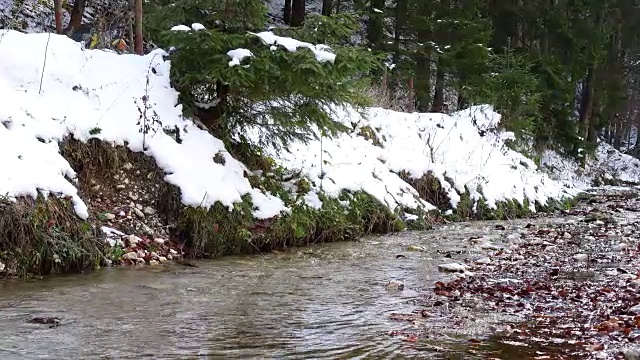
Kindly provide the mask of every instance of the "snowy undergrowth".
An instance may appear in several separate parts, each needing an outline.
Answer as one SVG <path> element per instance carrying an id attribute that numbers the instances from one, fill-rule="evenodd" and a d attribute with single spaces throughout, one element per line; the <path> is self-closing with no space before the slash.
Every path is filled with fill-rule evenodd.
<path id="1" fill-rule="evenodd" d="M 164 60 L 165 52 L 158 50 L 146 56 L 120 55 L 105 51 L 84 50 L 78 44 L 64 36 L 3 31 L 0 46 L 0 97 L 5 100 L 0 108 L 0 167 L 11 170 L 0 173 L 0 193 L 13 198 L 51 193 L 71 196 L 79 217 L 88 218 L 87 206 L 78 194 L 74 170 L 60 154 L 58 142 L 70 135 L 83 142 L 93 137 L 112 144 L 125 145 L 134 152 L 142 152 L 153 158 L 166 175 L 164 180 L 180 188 L 182 204 L 207 209 L 217 202 L 230 208 L 249 194 L 254 206 L 253 217 L 264 219 L 289 211 L 281 199 L 252 187 L 245 175 L 245 166 L 227 153 L 223 143 L 182 116 L 182 108 L 177 103 L 178 94 L 169 83 L 169 62 Z M 430 172 L 438 178 L 455 208 L 464 190 L 469 189 L 472 199 L 485 198 L 490 207 L 503 200 L 546 204 L 548 200 L 576 194 L 536 169 L 530 160 L 504 146 L 504 140 L 510 134 L 479 133 L 479 129 L 496 126 L 499 116 L 487 107 L 476 107 L 450 116 L 441 114 L 405 114 L 374 108 L 369 110 L 366 118 L 354 111 L 346 109 L 336 112 L 335 117 L 354 130 L 333 139 L 325 139 L 307 144 L 294 143 L 289 152 L 271 153 L 277 162 L 285 168 L 299 170 L 315 184 L 306 200 L 312 207 L 319 208 L 319 188 L 330 197 L 337 197 L 345 190 L 368 193 L 394 211 L 400 208 L 418 208 L 430 211 L 434 206 L 419 198 L 417 191 L 397 174 L 404 171 L 416 179 Z M 151 106 L 150 116 L 157 118 L 145 136 L 139 132 L 138 112 L 144 107 L 143 96 Z M 168 130 L 179 129 L 180 142 Z"/>
<path id="2" fill-rule="evenodd" d="M 354 130 L 333 139 L 327 138 L 307 144 L 294 144 L 290 152 L 272 151 L 271 156 L 288 168 L 300 170 L 327 193 L 333 195 L 346 188 L 352 191 L 365 191 L 391 207 L 398 203 L 433 207 L 416 198 L 416 190 L 397 175 L 403 172 L 408 173 L 414 180 L 429 174 L 436 176 L 455 209 L 462 196 L 468 190 L 472 200 L 484 199 L 489 207 L 495 209 L 498 203 L 515 200 L 522 204 L 529 203 L 530 210 L 535 211 L 535 202 L 546 206 L 549 201 L 575 196 L 578 190 L 555 181 L 539 170 L 531 160 L 505 146 L 505 140 L 513 138 L 513 134 L 489 131 L 498 127 L 500 116 L 487 106 L 478 106 L 451 115 L 437 114 L 402 113 L 378 108 L 369 109 L 364 117 L 355 111 L 345 109 L 336 111 L 337 119 Z"/>
<path id="3" fill-rule="evenodd" d="M 632 156 L 623 153 L 617 150 L 612 146 L 604 142 L 600 142 L 597 149 L 594 157 L 590 157 L 586 163 L 584 168 L 580 168 L 579 164 L 575 161 L 562 156 L 556 152 L 549 150 L 544 152 L 541 158 L 541 168 L 546 172 L 555 180 L 563 183 L 567 186 L 575 187 L 583 190 L 595 185 L 609 182 L 610 183 L 623 182 L 636 184 L 640 183 L 640 160 Z"/>

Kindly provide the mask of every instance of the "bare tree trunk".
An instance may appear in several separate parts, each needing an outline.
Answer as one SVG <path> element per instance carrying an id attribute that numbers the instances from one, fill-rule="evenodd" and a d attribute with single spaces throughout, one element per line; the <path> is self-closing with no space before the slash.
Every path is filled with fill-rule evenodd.
<path id="1" fill-rule="evenodd" d="M 143 42 L 143 28 L 142 24 L 143 14 L 143 0 L 136 0 L 135 5 L 135 46 L 134 50 L 136 54 L 140 55 L 144 55 Z"/>
<path id="2" fill-rule="evenodd" d="M 581 135 L 585 141 L 589 141 L 589 136 L 591 124 L 591 115 L 593 106 L 594 94 L 595 73 L 593 67 L 588 69 L 588 71 L 584 83 L 582 91 L 580 111 L 579 112 L 579 122 L 581 125 Z"/>
<path id="3" fill-rule="evenodd" d="M 331 15 L 332 5 L 332 0 L 323 0 L 322 11 L 322 15 L 326 16 L 330 16 Z"/>
<path id="4" fill-rule="evenodd" d="M 283 14 L 283 18 L 284 22 L 286 25 L 290 25 L 291 21 L 292 4 L 292 0 L 285 0 L 284 5 Z"/>
<path id="5" fill-rule="evenodd" d="M 70 20 L 69 24 L 66 30 L 67 34 L 70 36 L 78 29 L 82 26 L 82 20 L 84 12 L 86 0 L 75 0 L 71 13 Z"/>
<path id="6" fill-rule="evenodd" d="M 304 21 L 305 15 L 305 0 L 292 0 L 292 4 L 291 19 L 290 25 L 294 27 L 298 27 L 302 25 Z"/>
<path id="7" fill-rule="evenodd" d="M 444 100 L 445 74 L 443 66 L 442 67 L 439 60 L 436 73 L 436 79 L 435 90 L 431 112 L 435 112 L 438 113 L 443 112 L 444 108 Z"/>
<path id="8" fill-rule="evenodd" d="M 63 33 L 62 12 L 62 0 L 54 0 L 54 12 L 55 18 L 56 32 L 57 34 L 61 34 Z"/>
<path id="9" fill-rule="evenodd" d="M 128 36 L 128 50 L 130 53 L 133 49 L 135 38 L 134 34 L 135 12 L 135 1 L 137 0 L 129 0 L 129 10 L 128 19 L 129 23 Z"/>

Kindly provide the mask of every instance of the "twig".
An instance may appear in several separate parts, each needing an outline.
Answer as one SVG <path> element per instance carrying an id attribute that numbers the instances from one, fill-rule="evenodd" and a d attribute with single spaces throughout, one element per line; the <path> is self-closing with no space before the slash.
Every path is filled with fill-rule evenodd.
<path id="1" fill-rule="evenodd" d="M 51 35 L 49 32 L 45 48 L 44 60 L 41 75 L 39 89 L 39 94 L 41 94 L 42 90 L 42 88 L 44 73 L 46 65 L 47 59 L 48 48 Z"/>

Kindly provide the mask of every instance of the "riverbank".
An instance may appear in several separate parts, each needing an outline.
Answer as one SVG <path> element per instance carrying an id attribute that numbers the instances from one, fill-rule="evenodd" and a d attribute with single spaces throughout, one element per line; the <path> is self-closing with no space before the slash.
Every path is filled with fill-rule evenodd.
<path id="1" fill-rule="evenodd" d="M 640 283 L 638 271 L 640 246 L 638 228 L 640 204 L 636 189 L 609 188 L 597 190 L 575 208 L 562 213 L 563 221 L 553 224 L 528 224 L 517 229 L 496 224 L 493 230 L 467 239 L 470 253 L 459 255 L 452 253 L 451 262 L 470 276 L 452 275 L 456 279 L 436 282 L 426 289 L 415 313 L 396 317 L 401 321 L 419 321 L 414 330 L 398 334 L 419 341 L 426 339 L 432 344 L 453 334 L 470 342 L 469 357 L 489 353 L 497 357 L 510 356 L 516 357 L 529 356 L 570 359 L 637 359 L 640 353 L 638 345 L 640 302 L 637 292 Z"/>
<path id="2" fill-rule="evenodd" d="M 356 239 L 367 234 L 429 228 L 434 222 L 479 219 L 503 219 L 526 216 L 534 212 L 565 208 L 580 189 L 550 178 L 529 159 L 508 147 L 515 134 L 500 130 L 500 116 L 488 106 L 478 106 L 453 114 L 407 114 L 372 108 L 361 111 L 347 107 L 333 111 L 334 120 L 344 125 L 345 131 L 332 138 L 317 134 L 317 139 L 306 143 L 294 142 L 286 149 L 260 147 L 255 143 L 229 147 L 201 127 L 198 122 L 185 117 L 170 79 L 170 61 L 162 49 L 145 56 L 121 55 L 105 51 L 87 50 L 63 35 L 0 32 L 0 96 L 7 101 L 0 109 L 0 167 L 11 170 L 0 173 L 0 194 L 4 194 L 4 215 L 0 222 L 0 259 L 3 276 L 76 272 L 117 264 L 156 264 L 176 257 L 207 258 L 246 253 L 259 253 L 314 243 Z M 246 132 L 250 142 L 259 137 L 257 128 Z M 113 82 L 114 74 L 125 80 Z"/>

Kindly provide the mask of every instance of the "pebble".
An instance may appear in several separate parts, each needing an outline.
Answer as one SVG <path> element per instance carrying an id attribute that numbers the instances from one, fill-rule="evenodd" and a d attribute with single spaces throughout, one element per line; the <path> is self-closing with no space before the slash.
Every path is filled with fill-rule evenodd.
<path id="1" fill-rule="evenodd" d="M 468 267 L 469 266 L 463 264 L 457 263 L 450 263 L 446 264 L 442 264 L 438 266 L 439 271 L 450 272 L 464 272 Z"/>
<path id="2" fill-rule="evenodd" d="M 117 186 L 116 184 L 116 189 L 119 190 L 123 190 L 127 187 L 123 184 L 118 184 Z"/>
<path id="3" fill-rule="evenodd" d="M 133 193 L 129 193 L 129 198 L 134 201 L 137 201 L 139 199 L 138 195 L 137 195 Z"/>
<path id="4" fill-rule="evenodd" d="M 628 248 L 629 245 L 626 243 L 622 242 L 613 247 L 614 252 L 615 251 L 622 251 Z"/>
<path id="5" fill-rule="evenodd" d="M 140 242 L 141 240 L 140 238 L 134 235 L 129 235 L 128 238 L 129 244 L 132 246 L 134 246 Z"/>
<path id="6" fill-rule="evenodd" d="M 159 261 L 155 260 L 150 260 L 149 263 L 149 265 L 155 265 L 159 264 Z"/>
<path id="7" fill-rule="evenodd" d="M 162 263 L 167 261 L 167 257 L 161 256 L 159 256 L 158 259 L 159 262 Z"/>
<path id="8" fill-rule="evenodd" d="M 123 217 L 127 216 L 126 215 L 126 214 L 124 211 L 120 211 L 118 214 L 118 216 Z"/>
<path id="9" fill-rule="evenodd" d="M 628 348 L 621 351 L 621 352 L 623 355 L 625 360 L 640 360 L 640 351 L 636 349 Z"/>
<path id="10" fill-rule="evenodd" d="M 165 243 L 165 240 L 161 238 L 156 238 L 155 237 L 154 242 L 161 245 Z"/>
<path id="11" fill-rule="evenodd" d="M 144 214 L 141 210 L 137 208 L 133 208 L 134 213 L 137 217 L 142 218 L 146 217 L 145 216 Z"/>
<path id="12" fill-rule="evenodd" d="M 474 261 L 477 263 L 480 264 L 487 264 L 491 263 L 491 259 L 488 257 L 482 257 L 484 258 L 480 258 Z"/>
<path id="13" fill-rule="evenodd" d="M 150 215 L 154 215 L 156 212 L 156 210 L 151 207 L 145 207 L 143 211 L 145 214 Z"/>
<path id="14" fill-rule="evenodd" d="M 104 215 L 107 220 L 114 220 L 116 217 L 117 216 L 111 213 L 105 213 Z"/>
<path id="15" fill-rule="evenodd" d="M 404 285 L 401 281 L 395 280 L 390 280 L 385 286 L 386 289 L 389 290 L 400 290 L 400 291 L 404 289 Z"/>
<path id="16" fill-rule="evenodd" d="M 569 239 L 573 237 L 572 236 L 569 232 L 564 232 L 563 238 L 564 237 L 565 239 Z"/>
<path id="17" fill-rule="evenodd" d="M 6 265 L 2 262 L 0 262 L 0 272 L 3 272 L 6 267 Z"/>
<path id="18" fill-rule="evenodd" d="M 640 304 L 636 304 L 638 305 L 633 306 L 628 310 L 629 312 L 637 315 L 640 314 Z"/>
<path id="19" fill-rule="evenodd" d="M 169 250 L 169 251 L 171 255 L 176 255 L 178 254 L 176 250 L 172 249 Z"/>
<path id="20" fill-rule="evenodd" d="M 588 260 L 588 255 L 586 254 L 577 254 L 573 256 L 573 259 L 578 262 L 587 262 Z"/>
<path id="21" fill-rule="evenodd" d="M 123 169 L 127 170 L 131 170 L 133 167 L 134 166 L 130 163 L 128 162 L 123 165 Z"/>
<path id="22" fill-rule="evenodd" d="M 137 258 L 137 253 L 135 252 L 130 252 L 123 255 L 122 254 L 122 259 L 125 260 L 136 260 Z"/>

